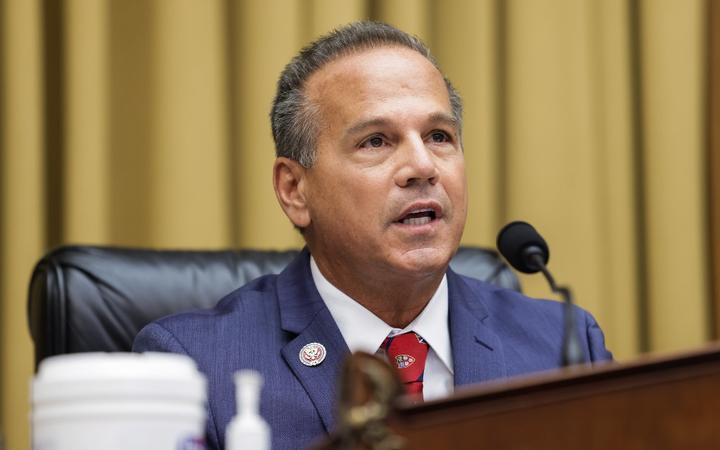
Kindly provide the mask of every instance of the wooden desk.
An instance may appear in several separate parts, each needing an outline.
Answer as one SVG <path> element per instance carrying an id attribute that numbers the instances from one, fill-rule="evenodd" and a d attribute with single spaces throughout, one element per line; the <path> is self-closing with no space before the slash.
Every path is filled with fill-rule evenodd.
<path id="1" fill-rule="evenodd" d="M 698 351 L 667 357 L 650 357 L 633 362 L 544 374 L 485 385 L 457 392 L 449 399 L 402 407 L 391 421 L 391 427 L 407 439 L 407 448 L 413 450 L 545 449 L 624 450 L 648 449 L 663 450 L 720 449 L 720 346 L 715 345 Z"/>

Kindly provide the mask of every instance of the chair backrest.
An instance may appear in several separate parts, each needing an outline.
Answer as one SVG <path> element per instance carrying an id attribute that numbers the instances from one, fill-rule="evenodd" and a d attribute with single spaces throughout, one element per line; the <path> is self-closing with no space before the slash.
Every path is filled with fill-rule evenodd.
<path id="1" fill-rule="evenodd" d="M 226 294 L 261 275 L 280 272 L 298 252 L 294 251 L 174 251 L 84 246 L 65 246 L 52 251 L 37 263 L 31 279 L 28 304 L 29 324 L 35 347 L 36 365 L 45 357 L 59 354 L 98 351 L 130 351 L 134 337 L 143 326 L 163 316 L 198 308 L 210 308 Z M 454 271 L 516 290 L 520 289 L 517 278 L 494 251 L 478 248 L 462 247 L 450 263 Z"/>

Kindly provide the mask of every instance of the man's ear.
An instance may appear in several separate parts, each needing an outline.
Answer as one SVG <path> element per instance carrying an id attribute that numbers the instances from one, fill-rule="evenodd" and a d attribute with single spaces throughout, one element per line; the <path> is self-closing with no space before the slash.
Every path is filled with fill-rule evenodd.
<path id="1" fill-rule="evenodd" d="M 306 179 L 306 168 L 296 161 L 285 157 L 277 157 L 273 167 L 273 183 L 276 196 L 281 206 L 285 213 L 294 225 L 302 229 L 306 227 L 310 224 L 310 217 L 308 207 L 306 200 L 305 185 Z"/>

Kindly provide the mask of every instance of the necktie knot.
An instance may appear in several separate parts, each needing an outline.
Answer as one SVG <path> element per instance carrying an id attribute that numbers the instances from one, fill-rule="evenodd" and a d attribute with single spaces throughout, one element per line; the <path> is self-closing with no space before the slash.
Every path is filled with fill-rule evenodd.
<path id="1" fill-rule="evenodd" d="M 413 332 L 410 332 L 386 338 L 382 346 L 387 355 L 388 361 L 395 369 L 404 385 L 407 394 L 416 395 L 422 395 L 424 369 L 429 347 L 426 341 L 420 336 Z"/>

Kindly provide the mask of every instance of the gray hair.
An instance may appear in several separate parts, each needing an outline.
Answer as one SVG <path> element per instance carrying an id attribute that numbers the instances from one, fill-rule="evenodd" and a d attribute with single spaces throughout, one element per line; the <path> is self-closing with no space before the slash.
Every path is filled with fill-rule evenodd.
<path id="1" fill-rule="evenodd" d="M 317 124 L 319 112 L 317 106 L 306 99 L 304 92 L 304 83 L 315 72 L 336 58 L 364 50 L 388 46 L 402 46 L 418 52 L 426 58 L 442 73 L 437 63 L 426 46 L 421 40 L 387 24 L 369 21 L 355 22 L 335 30 L 311 43 L 292 59 L 282 72 L 277 84 L 277 90 L 270 115 L 277 156 L 283 156 L 299 162 L 302 166 L 309 168 L 314 164 L 316 142 L 319 131 Z M 447 78 L 443 75 L 450 101 L 453 116 L 461 130 L 462 118 L 462 102 L 460 96 Z"/>

